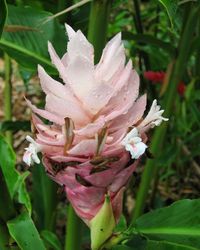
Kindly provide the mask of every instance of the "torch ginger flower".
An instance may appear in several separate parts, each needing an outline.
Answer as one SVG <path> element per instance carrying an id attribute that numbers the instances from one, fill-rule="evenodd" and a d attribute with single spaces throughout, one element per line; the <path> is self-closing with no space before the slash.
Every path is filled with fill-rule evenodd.
<path id="1" fill-rule="evenodd" d="M 93 47 L 79 29 L 76 33 L 70 26 L 66 26 L 69 41 L 67 47 L 67 53 L 60 59 L 49 42 L 48 47 L 52 62 L 56 67 L 64 84 L 52 79 L 40 65 L 38 70 L 41 86 L 46 95 L 46 104 L 44 110 L 38 108 L 28 101 L 27 102 L 33 112 L 32 121 L 36 130 L 35 145 L 32 141 L 24 156 L 25 161 L 29 166 L 32 161 L 39 162 L 36 156 L 37 152 L 41 150 L 43 163 L 48 174 L 51 178 L 64 187 L 68 199 L 78 214 L 92 230 L 95 220 L 105 207 L 111 207 L 113 217 L 116 225 L 121 213 L 123 192 L 126 185 L 137 165 L 139 159 L 147 147 L 145 143 L 147 139 L 145 134 L 147 130 L 167 119 L 162 117 L 163 110 L 155 102 L 146 118 L 142 119 L 146 106 L 146 94 L 139 98 L 139 77 L 136 71 L 132 69 L 132 63 L 130 59 L 125 66 L 125 50 L 123 46 L 120 33 L 110 40 L 103 51 L 102 56 L 98 64 L 94 66 L 94 52 Z M 97 247 L 92 241 L 93 249 L 97 249 L 110 235 L 111 231 L 109 228 L 109 234 L 99 241 Z M 46 118 L 52 125 L 45 125 L 39 117 Z M 103 206 L 106 196 L 111 204 Z M 32 151 L 33 145 L 38 146 Z"/>

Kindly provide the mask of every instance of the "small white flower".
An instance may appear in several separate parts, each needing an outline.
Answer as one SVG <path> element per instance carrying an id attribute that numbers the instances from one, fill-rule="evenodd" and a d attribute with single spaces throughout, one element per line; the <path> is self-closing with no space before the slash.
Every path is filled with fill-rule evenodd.
<path id="1" fill-rule="evenodd" d="M 152 128 L 156 126 L 158 126 L 163 122 L 161 121 L 166 121 L 170 120 L 168 118 L 164 118 L 162 115 L 164 111 L 165 110 L 160 110 L 160 106 L 158 104 L 157 106 L 157 101 L 156 98 L 153 102 L 149 112 L 142 122 L 139 124 L 138 128 L 141 129 L 145 127 Z"/>
<path id="2" fill-rule="evenodd" d="M 130 152 L 132 160 L 133 159 L 138 159 L 145 151 L 147 147 L 147 145 L 146 144 L 142 142 L 142 140 L 139 136 L 139 134 L 137 128 L 133 128 L 125 137 L 121 142 L 124 147 L 125 145 L 125 149 Z"/>
<path id="3" fill-rule="evenodd" d="M 23 157 L 23 161 L 29 166 L 33 164 L 34 162 L 38 164 L 40 163 L 40 160 L 37 154 L 39 152 L 41 152 L 42 148 L 42 146 L 34 141 L 30 136 L 26 136 L 26 140 L 30 142 L 29 147 L 25 148 L 26 151 Z"/>

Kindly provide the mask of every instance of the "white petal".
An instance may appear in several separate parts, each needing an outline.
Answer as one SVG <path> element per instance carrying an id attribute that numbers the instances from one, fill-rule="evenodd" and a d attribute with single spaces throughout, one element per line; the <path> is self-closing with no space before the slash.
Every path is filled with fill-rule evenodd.
<path id="1" fill-rule="evenodd" d="M 122 141 L 121 143 L 124 147 L 125 145 L 125 149 L 130 152 L 132 160 L 133 159 L 138 159 L 145 151 L 147 147 L 147 145 L 146 144 L 142 142 L 142 140 L 139 136 L 139 134 L 137 128 L 133 128 L 125 137 Z"/>
<path id="2" fill-rule="evenodd" d="M 145 132 L 147 129 L 152 128 L 156 126 L 159 126 L 162 122 L 163 121 L 168 121 L 169 119 L 162 116 L 164 110 L 160 110 L 160 106 L 158 105 L 157 104 L 157 100 L 154 100 L 151 107 L 149 112 L 143 121 L 139 124 L 138 129 L 143 132 Z"/>

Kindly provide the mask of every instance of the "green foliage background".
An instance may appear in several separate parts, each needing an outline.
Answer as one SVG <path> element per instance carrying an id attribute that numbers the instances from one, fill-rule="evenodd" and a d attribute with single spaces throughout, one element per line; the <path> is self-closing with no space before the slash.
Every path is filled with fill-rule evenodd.
<path id="1" fill-rule="evenodd" d="M 24 82 L 25 95 L 30 92 L 30 79 L 36 75 L 38 64 L 42 64 L 49 73 L 58 79 L 58 75 L 50 60 L 47 49 L 47 42 L 51 41 L 61 57 L 66 49 L 67 39 L 65 35 L 64 25 L 65 21 L 76 30 L 81 29 L 93 44 L 97 53 L 96 61 L 98 61 L 103 45 L 107 41 L 118 32 L 122 32 L 127 55 L 132 59 L 135 67 L 141 78 L 141 93 L 148 92 L 149 104 L 155 97 L 166 111 L 165 116 L 170 118 L 169 123 L 159 127 L 154 134 L 150 135 L 151 141 L 150 150 L 155 157 L 142 162 L 144 172 L 139 171 L 130 183 L 128 191 L 137 200 L 132 214 L 125 211 L 116 229 L 117 235 L 106 242 L 102 249 L 125 250 L 135 249 L 139 250 L 150 249 L 171 250 L 200 250 L 200 209 L 199 190 L 200 186 L 192 183 L 192 190 L 189 194 L 181 192 L 188 180 L 200 177 L 200 143 L 200 110 L 200 1 L 157 0 L 151 1 L 123 0 L 94 0 L 91 4 L 89 1 L 80 7 L 76 8 L 57 18 L 52 19 L 52 15 L 80 1 L 54 1 L 0 0 L 0 41 L 1 57 L 5 62 L 5 72 L 0 72 L 5 82 L 4 110 L 5 120 L 0 121 L 0 249 L 18 249 L 29 250 L 34 249 L 41 250 L 45 249 L 68 250 L 89 249 L 89 232 L 85 225 L 81 225 L 80 221 L 76 221 L 80 230 L 82 226 L 82 234 L 76 227 L 67 229 L 75 235 L 82 235 L 79 239 L 80 244 L 74 249 L 67 244 L 67 236 L 62 230 L 58 231 L 58 217 L 62 218 L 66 210 L 66 204 L 61 195 L 57 194 L 58 186 L 49 179 L 40 165 L 29 170 L 25 170 L 22 162 L 18 163 L 21 167 L 16 168 L 16 153 L 12 147 L 12 135 L 18 131 L 30 131 L 30 120 L 15 121 L 11 118 L 6 118 L 6 113 L 11 111 L 12 107 L 7 104 L 12 102 L 12 96 L 8 86 L 12 87 L 11 80 L 11 72 L 8 68 L 12 59 L 17 63 L 18 71 Z M 154 84 L 143 77 L 145 71 L 162 71 L 167 73 L 163 84 Z M 178 198 L 168 195 L 168 199 L 162 195 L 160 186 L 170 193 L 171 182 L 178 192 Z M 185 92 L 179 95 L 177 87 L 181 81 L 185 86 Z"/>

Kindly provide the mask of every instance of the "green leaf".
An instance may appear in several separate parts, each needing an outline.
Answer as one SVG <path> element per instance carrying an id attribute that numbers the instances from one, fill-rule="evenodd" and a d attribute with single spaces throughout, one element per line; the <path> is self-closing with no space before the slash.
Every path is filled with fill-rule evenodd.
<path id="1" fill-rule="evenodd" d="M 44 20 L 53 14 L 44 11 L 40 11 L 30 7 L 17 7 L 8 5 L 8 16 L 5 28 L 0 41 L 0 47 L 5 51 L 21 65 L 28 70 L 34 71 L 37 69 L 37 65 L 40 64 L 44 66 L 46 70 L 50 73 L 56 74 L 56 70 L 51 64 L 47 50 L 47 44 L 48 40 L 53 43 L 56 49 L 59 54 L 63 54 L 66 46 L 65 32 L 61 26 L 54 20 L 43 24 Z"/>
<path id="2" fill-rule="evenodd" d="M 27 212 L 24 212 L 14 219 L 7 222 L 8 229 L 11 235 L 21 249 L 26 250 L 36 250 L 34 249 L 40 250 L 44 250 L 46 249 L 34 224 L 31 218 Z"/>
<path id="3" fill-rule="evenodd" d="M 17 182 L 15 186 L 15 195 L 17 199 L 18 202 L 22 204 L 25 204 L 26 207 L 30 215 L 31 215 L 32 206 L 31 203 L 29 195 L 26 189 L 25 183 L 25 179 L 29 176 L 30 172 L 27 171 L 22 174 L 18 176 L 18 178 Z"/>
<path id="4" fill-rule="evenodd" d="M 0 122 L 0 131 L 2 132 L 9 131 L 13 131 L 15 132 L 20 130 L 25 131 L 29 131 L 31 130 L 31 126 L 30 121 L 3 121 L 5 122 Z"/>
<path id="5" fill-rule="evenodd" d="M 114 232 L 121 232 L 126 230 L 127 228 L 127 224 L 125 216 L 122 214 L 120 217 L 119 221 L 115 228 L 114 227 Z"/>
<path id="6" fill-rule="evenodd" d="M 0 222 L 4 221 L 5 222 L 10 219 L 14 217 L 16 214 L 14 207 L 14 205 L 9 193 L 5 180 L 5 178 L 3 176 L 1 168 L 0 169 Z"/>
<path id="7" fill-rule="evenodd" d="M 0 134 L 0 165 L 5 181 L 8 191 L 9 195 L 12 200 L 16 197 L 18 202 L 25 205 L 30 214 L 31 212 L 31 204 L 29 196 L 26 190 L 25 183 L 25 178 L 27 177 L 28 173 L 29 172 L 26 172 L 22 175 L 19 174 L 15 168 L 15 165 L 16 157 L 14 152 L 10 146 Z"/>
<path id="8" fill-rule="evenodd" d="M 47 230 L 43 230 L 41 233 L 41 238 L 42 236 L 43 240 L 47 246 L 47 248 L 50 248 L 56 250 L 62 250 L 62 246 L 57 236 L 53 233 Z"/>
<path id="9" fill-rule="evenodd" d="M 3 250 L 9 250 L 9 244 L 8 246 L 9 240 L 9 235 L 7 231 L 6 225 L 4 225 L 1 221 L 0 223 L 0 249 Z"/>
<path id="10" fill-rule="evenodd" d="M 189 247 L 178 244 L 171 243 L 167 242 L 163 242 L 157 241 L 146 240 L 145 244 L 144 242 L 136 242 L 138 243 L 133 245 L 129 244 L 128 246 L 126 245 L 117 245 L 112 248 L 112 250 L 156 250 L 154 249 L 159 250 L 197 250 L 197 248 Z M 128 244 L 127 242 L 126 244 Z"/>
<path id="11" fill-rule="evenodd" d="M 185 247 L 188 246 L 200 249 L 200 217 L 199 213 L 200 209 L 200 199 L 195 200 L 182 200 L 175 203 L 168 207 L 155 210 L 144 215 L 137 219 L 135 224 L 128 229 L 133 233 L 137 232 L 145 236 L 150 240 L 163 241 L 184 245 Z"/>
<path id="12" fill-rule="evenodd" d="M 132 40 L 138 43 L 143 43 L 148 45 L 152 45 L 158 47 L 162 49 L 168 53 L 173 56 L 175 53 L 175 49 L 170 43 L 166 42 L 163 41 L 159 39 L 154 37 L 154 36 L 146 34 L 134 34 L 130 32 L 123 32 L 122 35 L 123 39 L 128 40 Z"/>
<path id="13" fill-rule="evenodd" d="M 3 31 L 3 28 L 6 20 L 7 14 L 7 10 L 6 1 L 4 0 L 0 0 L 0 7 L 1 5 L 0 10 L 0 18 L 1 16 L 0 21 L 0 38 Z"/>
<path id="14" fill-rule="evenodd" d="M 52 181 L 46 173 L 43 165 L 41 164 L 33 167 L 32 171 L 33 183 L 32 193 L 33 205 L 33 209 L 36 215 L 36 216 L 35 220 L 37 224 L 37 228 L 41 230 L 46 229 L 53 231 L 54 226 L 55 222 L 56 207 L 58 202 L 58 198 L 57 191 L 58 187 L 56 183 Z"/>
<path id="15" fill-rule="evenodd" d="M 127 241 L 127 240 L 122 243 L 121 245 L 117 245 L 112 248 L 112 250 L 156 250 L 197 250 L 197 248 L 195 248 L 187 246 L 181 244 L 173 243 L 165 241 L 158 241 L 150 240 L 140 235 L 132 235 L 131 239 Z"/>
<path id="16" fill-rule="evenodd" d="M 169 243 L 170 242 L 165 242 L 153 241 L 149 240 L 148 239 L 147 244 L 145 247 L 146 250 L 156 250 L 154 249 L 159 250 L 199 250 L 196 248 L 190 247 L 179 244 Z"/>
<path id="17" fill-rule="evenodd" d="M 15 169 L 15 165 L 16 157 L 14 152 L 12 149 L 2 136 L 0 134 L 0 166 L 2 170 L 8 189 L 11 198 L 15 197 L 14 196 L 15 189 L 15 185 L 18 179 L 18 175 Z"/>
<path id="18" fill-rule="evenodd" d="M 133 250 L 133 248 L 131 248 L 125 245 L 117 245 L 113 247 L 112 250 Z"/>
<path id="19" fill-rule="evenodd" d="M 160 3 L 165 9 L 169 18 L 171 25 L 172 29 L 174 25 L 174 20 L 176 16 L 178 7 L 178 0 L 159 0 Z"/>

